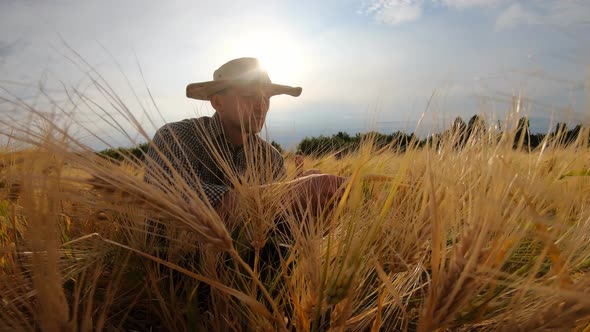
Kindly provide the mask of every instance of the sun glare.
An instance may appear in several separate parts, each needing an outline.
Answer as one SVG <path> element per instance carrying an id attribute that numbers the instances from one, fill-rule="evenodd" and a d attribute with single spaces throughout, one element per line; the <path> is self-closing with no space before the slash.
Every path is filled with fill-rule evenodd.
<path id="1" fill-rule="evenodd" d="M 305 58 L 305 53 L 304 46 L 297 40 L 282 31 L 277 30 L 273 32 L 263 31 L 251 31 L 246 34 L 241 36 L 236 43 L 230 44 L 232 49 L 229 51 L 237 56 L 251 56 L 259 59 L 262 67 L 267 70 L 272 81 L 281 84 L 294 84 L 301 79 L 304 70 Z"/>

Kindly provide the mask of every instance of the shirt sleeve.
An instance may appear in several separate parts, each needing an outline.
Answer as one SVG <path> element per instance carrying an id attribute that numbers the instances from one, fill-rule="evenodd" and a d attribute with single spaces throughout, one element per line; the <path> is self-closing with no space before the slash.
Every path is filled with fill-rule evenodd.
<path id="1" fill-rule="evenodd" d="M 205 197 L 200 198 L 207 199 L 212 206 L 216 208 L 229 189 L 227 186 L 208 183 L 201 180 L 199 172 L 195 167 L 199 162 L 194 148 L 191 149 L 185 142 L 183 130 L 175 130 L 165 126 L 157 131 L 153 139 L 153 143 L 147 151 L 146 165 L 144 181 L 157 185 L 164 191 L 169 192 L 173 185 L 174 173 L 167 164 L 170 163 L 188 185 L 198 194 L 202 191 L 197 187 L 202 187 Z M 196 139 L 194 136 L 190 139 Z"/>

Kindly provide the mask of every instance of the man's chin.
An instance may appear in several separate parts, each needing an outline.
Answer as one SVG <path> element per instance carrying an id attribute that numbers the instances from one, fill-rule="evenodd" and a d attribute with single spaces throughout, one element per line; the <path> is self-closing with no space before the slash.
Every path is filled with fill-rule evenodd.
<path id="1" fill-rule="evenodd" d="M 260 123 L 255 126 L 250 127 L 250 133 L 253 134 L 257 134 L 261 132 L 264 125 L 264 123 Z"/>
<path id="2" fill-rule="evenodd" d="M 260 133 L 262 130 L 262 128 L 245 128 L 246 133 L 248 134 L 252 134 L 252 135 Z"/>

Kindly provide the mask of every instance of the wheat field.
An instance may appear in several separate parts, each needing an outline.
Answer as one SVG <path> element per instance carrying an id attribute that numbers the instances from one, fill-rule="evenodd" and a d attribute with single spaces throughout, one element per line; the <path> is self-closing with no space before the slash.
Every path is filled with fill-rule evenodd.
<path id="1" fill-rule="evenodd" d="M 14 110 L 28 113 L 36 125 L 2 120 L 4 136 L 11 138 L 2 155 L 0 217 L 0 330 L 87 331 L 153 330 L 190 331 L 475 331 L 590 330 L 590 193 L 588 129 L 583 129 L 576 142 L 566 147 L 547 139 L 541 147 L 529 152 L 514 148 L 516 117 L 507 116 L 504 133 L 488 128 L 474 133 L 460 150 L 456 146 L 457 135 L 444 135 L 424 146 L 412 145 L 404 152 L 378 147 L 368 138 L 357 151 L 341 156 L 305 157 L 305 167 L 347 177 L 343 195 L 326 206 L 288 204 L 289 187 L 260 190 L 250 181 L 235 181 L 240 215 L 230 226 L 182 180 L 181 174 L 175 174 L 174 181 L 156 185 L 143 182 L 143 160 L 129 156 L 121 163 L 101 157 L 71 134 L 69 125 L 77 121 L 64 110 L 57 110 L 69 120 L 64 122 L 18 100 L 8 99 Z M 97 77 L 95 83 L 105 100 L 137 130 L 133 134 L 108 120 L 111 109 L 85 104 L 115 129 L 150 140 L 137 117 Z M 292 154 L 286 154 L 288 180 L 297 177 Z M 517 105 L 507 113 L 519 115 Z"/>

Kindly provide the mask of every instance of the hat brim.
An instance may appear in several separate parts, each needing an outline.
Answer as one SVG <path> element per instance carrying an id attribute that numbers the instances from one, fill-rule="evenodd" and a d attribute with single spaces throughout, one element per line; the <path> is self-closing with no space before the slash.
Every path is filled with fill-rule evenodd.
<path id="1" fill-rule="evenodd" d="M 189 84 L 186 88 L 186 97 L 201 100 L 209 100 L 214 94 L 227 88 L 237 86 L 242 86 L 244 85 L 233 81 L 218 80 L 220 81 L 211 81 Z M 297 97 L 301 95 L 302 91 L 302 87 L 294 87 L 271 83 L 264 83 L 261 87 L 269 97 L 272 96 L 285 94 L 290 96 Z"/>

